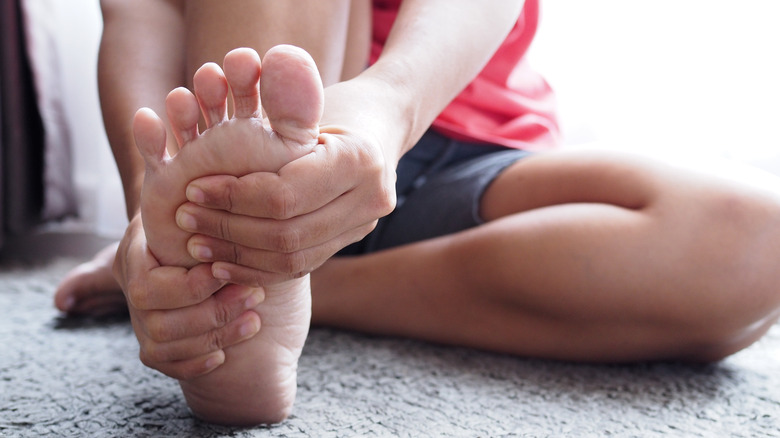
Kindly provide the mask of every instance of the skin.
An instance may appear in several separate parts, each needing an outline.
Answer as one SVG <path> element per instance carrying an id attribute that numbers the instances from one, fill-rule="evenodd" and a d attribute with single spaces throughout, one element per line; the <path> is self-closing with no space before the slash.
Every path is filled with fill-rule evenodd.
<path id="1" fill-rule="evenodd" d="M 463 232 L 360 257 L 330 259 L 336 250 L 368 233 L 377 218 L 392 210 L 394 170 L 400 156 L 416 142 L 442 108 L 481 68 L 514 22 L 520 2 L 496 2 L 495 8 L 482 8 L 470 1 L 457 5 L 407 0 L 380 60 L 356 77 L 327 86 L 320 131 L 336 140 L 335 145 L 291 161 L 272 174 L 214 175 L 192 181 L 185 191 L 188 202 L 175 211 L 195 217 L 195 223 L 178 222 L 183 230 L 194 235 L 187 241 L 191 257 L 203 263 L 187 269 L 159 265 L 149 256 L 140 222 L 134 218 L 116 256 L 116 277 L 127 297 L 135 325 L 148 328 L 139 338 L 140 344 L 163 349 L 173 341 L 156 336 L 183 320 L 207 322 L 186 333 L 177 333 L 176 342 L 188 340 L 178 360 L 147 361 L 147 365 L 187 381 L 222 364 L 223 348 L 243 340 L 230 329 L 253 314 L 230 300 L 226 281 L 253 287 L 279 283 L 312 271 L 313 322 L 382 334 L 398 335 L 523 355 L 583 361 L 623 361 L 673 359 L 715 361 L 742 349 L 760 337 L 777 318 L 780 299 L 773 262 L 780 254 L 778 197 L 701 175 L 688 174 L 661 164 L 622 155 L 566 152 L 545 153 L 512 165 L 489 187 L 479 206 L 485 225 Z M 112 142 L 131 200 L 138 197 L 136 158 L 124 160 Z M 214 52 L 240 45 L 226 29 L 214 28 Z M 57 294 L 60 304 L 90 288 L 75 282 Z M 349 48 L 366 45 L 346 43 L 343 57 L 322 57 L 340 66 L 350 65 Z M 152 294 L 153 290 L 176 290 L 178 294 Z M 274 241 L 261 237 L 281 234 L 288 237 Z M 193 249 L 206 247 L 211 257 Z"/>
<path id="2" fill-rule="evenodd" d="M 151 110 L 144 108 L 137 112 L 132 125 L 136 143 L 146 163 L 146 170 L 141 198 L 141 217 L 150 253 L 159 263 L 193 269 L 199 263 L 188 255 L 188 234 L 177 227 L 175 209 L 186 200 L 184 193 L 187 182 L 200 176 L 216 173 L 241 175 L 260 169 L 275 173 L 283 165 L 312 151 L 320 143 L 318 124 L 322 111 L 322 87 L 316 66 L 307 53 L 293 46 L 276 46 L 265 55 L 262 67 L 257 53 L 248 49 L 236 49 L 225 56 L 226 76 L 217 65 L 206 64 L 195 73 L 195 90 L 207 90 L 198 101 L 187 89 L 179 88 L 169 94 L 166 107 L 180 148 L 173 157 L 166 151 L 165 125 Z M 279 422 L 288 416 L 295 397 L 297 363 L 309 328 L 311 301 L 308 275 L 260 288 L 248 288 L 235 285 L 226 286 L 225 290 L 239 292 L 246 297 L 245 306 L 254 310 L 262 322 L 262 330 L 258 333 L 259 323 L 239 326 L 238 335 L 249 337 L 246 341 L 224 349 L 224 365 L 206 375 L 180 381 L 187 403 L 196 415 L 208 421 L 236 425 Z M 176 344 L 177 349 L 158 349 L 153 345 L 142 345 L 143 359 L 150 362 L 180 360 L 179 351 L 187 351 L 188 339 Z M 197 135 L 199 107 L 204 109 L 208 129 L 202 135 Z M 232 93 L 235 111 L 231 119 L 226 118 L 228 84 Z M 149 335 L 148 325 L 136 324 L 136 331 L 146 331 L 139 339 Z M 260 96 L 268 119 L 261 118 Z M 196 319 L 185 325 L 201 323 Z M 246 68 L 236 69 L 236 63 Z"/>

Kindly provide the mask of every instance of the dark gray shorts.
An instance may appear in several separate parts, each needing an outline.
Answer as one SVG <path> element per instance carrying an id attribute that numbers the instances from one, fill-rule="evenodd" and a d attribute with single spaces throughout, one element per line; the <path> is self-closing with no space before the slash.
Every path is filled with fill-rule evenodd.
<path id="1" fill-rule="evenodd" d="M 397 169 L 397 208 L 389 215 L 380 219 L 375 229 L 362 240 L 341 250 L 337 255 L 358 255 L 453 233 L 477 226 L 483 222 L 479 216 L 480 199 L 488 186 L 503 170 L 518 160 L 527 156 L 528 152 L 496 146 L 462 142 L 451 139 L 429 130 L 413 149 L 403 156 Z"/>

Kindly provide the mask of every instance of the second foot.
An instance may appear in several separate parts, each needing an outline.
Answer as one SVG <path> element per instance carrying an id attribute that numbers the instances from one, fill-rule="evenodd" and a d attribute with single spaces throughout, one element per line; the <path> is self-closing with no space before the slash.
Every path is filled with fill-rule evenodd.
<path id="1" fill-rule="evenodd" d="M 54 301 L 56 307 L 69 315 L 99 317 L 123 314 L 127 314 L 127 306 L 125 298 L 118 283 L 113 277 L 112 268 L 118 246 L 118 242 L 109 245 L 96 254 L 93 259 L 78 266 L 68 272 L 56 289 Z"/>

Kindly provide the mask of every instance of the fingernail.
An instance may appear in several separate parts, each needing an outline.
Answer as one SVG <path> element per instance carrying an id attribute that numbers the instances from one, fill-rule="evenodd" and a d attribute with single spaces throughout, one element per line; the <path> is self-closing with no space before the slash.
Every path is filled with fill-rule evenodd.
<path id="1" fill-rule="evenodd" d="M 195 231 L 197 224 L 195 217 L 188 213 L 184 212 L 179 212 L 177 215 L 177 223 L 179 226 L 181 228 L 188 231 Z"/>
<path id="2" fill-rule="evenodd" d="M 200 189 L 192 185 L 189 185 L 186 190 L 186 196 L 189 201 L 195 203 L 205 203 L 205 193 Z"/>
<path id="3" fill-rule="evenodd" d="M 244 305 L 246 309 L 252 309 L 256 307 L 263 302 L 265 297 L 263 291 L 256 291 L 249 296 L 245 301 Z"/>
<path id="4" fill-rule="evenodd" d="M 215 268 L 212 273 L 214 277 L 215 278 L 221 280 L 229 281 L 230 279 L 230 274 L 227 270 L 220 268 Z"/>
<path id="5" fill-rule="evenodd" d="M 254 320 L 241 324 L 239 331 L 239 333 L 242 338 L 251 336 L 255 334 L 259 331 L 259 327 Z"/>
<path id="6" fill-rule="evenodd" d="M 206 369 L 211 369 L 215 368 L 220 365 L 224 362 L 224 357 L 221 355 L 213 355 L 206 360 L 205 364 L 204 364 Z"/>
<path id="7" fill-rule="evenodd" d="M 203 245 L 195 244 L 192 245 L 190 250 L 193 257 L 198 260 L 205 261 L 212 260 L 213 254 L 210 248 Z"/>
<path id="8" fill-rule="evenodd" d="M 176 222 L 181 229 L 189 231 L 195 231 L 195 229 L 198 225 L 197 221 L 195 221 L 195 216 L 185 212 L 181 211 L 176 216 Z"/>

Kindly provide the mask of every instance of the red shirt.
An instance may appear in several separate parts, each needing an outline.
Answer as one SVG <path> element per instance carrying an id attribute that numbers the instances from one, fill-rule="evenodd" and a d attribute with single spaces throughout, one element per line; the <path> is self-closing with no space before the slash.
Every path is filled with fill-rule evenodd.
<path id="1" fill-rule="evenodd" d="M 556 118 L 553 92 L 545 80 L 530 68 L 524 58 L 536 31 L 539 17 L 539 0 L 526 0 L 521 14 L 513 29 L 488 63 L 478 75 L 440 114 L 433 124 L 434 129 L 455 139 L 480 143 L 488 143 L 523 149 L 540 149 L 556 146 L 559 135 L 559 130 Z M 396 17 L 401 0 L 373 0 L 373 27 L 371 63 L 378 59 Z M 485 2 L 485 7 L 489 7 L 490 2 Z"/>

